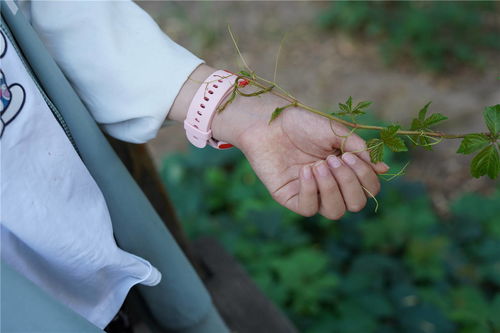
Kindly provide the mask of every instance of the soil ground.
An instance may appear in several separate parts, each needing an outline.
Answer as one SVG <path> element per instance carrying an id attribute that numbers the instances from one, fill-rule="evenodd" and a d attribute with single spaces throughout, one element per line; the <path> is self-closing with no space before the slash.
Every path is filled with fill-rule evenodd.
<path id="1" fill-rule="evenodd" d="M 279 60 L 277 81 L 303 101 L 323 109 L 332 108 L 352 94 L 354 100 L 369 100 L 374 102 L 372 108 L 378 117 L 387 121 L 409 124 L 413 115 L 428 101 L 433 100 L 431 111 L 443 113 L 450 118 L 443 130 L 458 133 L 463 132 L 484 131 L 481 114 L 485 106 L 500 103 L 500 61 L 494 61 L 496 55 L 491 55 L 488 69 L 484 71 L 467 68 L 443 75 L 438 75 L 417 69 L 409 63 L 387 65 L 379 55 L 377 41 L 354 39 L 343 34 L 320 29 L 317 23 L 317 15 L 328 6 L 328 2 L 290 2 L 282 1 L 266 2 L 262 1 L 252 2 L 149 2 L 141 1 L 140 5 L 153 16 L 163 30 L 174 40 L 193 52 L 212 66 L 237 71 L 242 67 L 226 29 L 229 24 L 237 38 L 244 57 L 252 68 L 262 76 L 273 79 L 275 60 L 281 40 L 286 33 Z M 449 201 L 464 192 L 469 191 L 489 192 L 495 187 L 494 182 L 485 178 L 473 179 L 469 173 L 470 158 L 455 154 L 459 141 L 440 145 L 432 152 L 422 152 L 418 149 L 413 150 L 406 177 L 411 180 L 422 182 L 428 187 L 433 202 L 438 212 L 446 216 Z M 150 142 L 149 146 L 156 162 L 160 165 L 162 158 L 172 152 L 185 150 L 187 146 L 182 126 L 173 125 L 161 131 L 157 138 Z"/>

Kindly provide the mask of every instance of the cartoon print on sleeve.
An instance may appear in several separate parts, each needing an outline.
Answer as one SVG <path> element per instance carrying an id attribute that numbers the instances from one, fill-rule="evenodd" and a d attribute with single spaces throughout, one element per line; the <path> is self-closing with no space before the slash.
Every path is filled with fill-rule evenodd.
<path id="1" fill-rule="evenodd" d="M 21 85 L 16 83 L 9 85 L 3 72 L 0 67 L 0 138 L 1 138 L 7 125 L 14 120 L 21 110 L 25 101 L 25 90 Z M 7 43 L 3 32 L 0 32 L 0 59 L 4 57 L 7 51 Z"/>

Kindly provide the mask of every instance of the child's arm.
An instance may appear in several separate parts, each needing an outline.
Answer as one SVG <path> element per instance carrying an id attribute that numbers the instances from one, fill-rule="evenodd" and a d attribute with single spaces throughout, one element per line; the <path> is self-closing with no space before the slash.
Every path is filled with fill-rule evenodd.
<path id="1" fill-rule="evenodd" d="M 152 18 L 132 1 L 50 1 L 21 1 L 24 14 L 28 16 L 34 28 L 95 119 L 108 134 L 124 141 L 142 143 L 156 136 L 181 87 L 189 76 L 203 61 L 173 41 L 164 34 Z"/>
<path id="2" fill-rule="evenodd" d="M 32 24 L 97 121 L 110 135 L 129 142 L 144 142 L 154 137 L 166 118 L 183 121 L 192 98 L 201 83 L 214 69 L 201 65 L 202 61 L 168 38 L 145 12 L 131 1 L 33 1 L 27 5 Z M 300 214 L 312 215 L 318 212 L 329 218 L 339 218 L 346 210 L 358 211 L 365 205 L 367 196 L 374 195 L 380 190 L 376 172 L 387 172 L 387 166 L 370 164 L 367 152 L 344 155 L 341 159 L 331 155 L 341 146 L 341 138 L 333 135 L 328 120 L 296 108 L 288 108 L 270 127 L 267 122 L 273 109 L 288 103 L 268 93 L 259 98 L 238 98 L 221 114 L 215 117 L 212 127 L 214 138 L 232 143 L 243 151 L 261 180 L 279 203 Z M 346 151 L 362 151 L 365 147 L 364 141 L 356 135 L 351 135 L 344 146 Z M 338 124 L 333 124 L 336 134 L 347 135 L 347 129 Z"/>
<path id="3" fill-rule="evenodd" d="M 284 206 L 300 214 L 310 216 L 319 213 L 330 219 L 340 218 L 346 210 L 355 212 L 360 210 L 365 206 L 367 197 L 378 194 L 380 186 L 376 173 L 386 172 L 389 168 L 383 163 L 371 164 L 364 140 L 354 134 L 349 136 L 344 145 L 344 150 L 353 152 L 338 157 L 334 155 L 340 148 L 343 139 L 338 136 L 347 135 L 350 131 L 340 124 L 333 123 L 334 135 L 327 119 L 298 108 L 288 108 L 274 121 L 269 125 L 270 116 L 275 108 L 289 103 L 271 94 L 265 94 L 258 97 L 238 97 L 221 113 L 216 114 L 212 124 L 213 137 L 232 144 L 241 149 L 262 181 L 266 186 L 275 200 Z M 169 114 L 169 118 L 180 122 L 184 121 L 191 100 L 202 83 L 215 69 L 202 64 L 192 74 L 179 93 Z"/>

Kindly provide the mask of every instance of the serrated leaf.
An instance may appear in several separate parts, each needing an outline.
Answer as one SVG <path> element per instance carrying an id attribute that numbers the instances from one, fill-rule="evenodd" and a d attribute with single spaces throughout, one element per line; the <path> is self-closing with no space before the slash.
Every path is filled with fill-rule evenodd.
<path id="1" fill-rule="evenodd" d="M 283 111 L 287 107 L 277 107 L 273 112 L 270 119 L 268 124 L 272 124 L 270 123 L 275 120 Z"/>
<path id="2" fill-rule="evenodd" d="M 428 111 L 428 107 L 430 106 L 431 102 L 429 102 L 419 111 L 418 118 L 413 119 L 411 127 L 411 130 L 425 130 L 449 118 L 439 113 L 437 113 L 433 114 L 426 118 L 426 115 Z"/>
<path id="3" fill-rule="evenodd" d="M 358 115 L 366 114 L 367 113 L 361 110 L 355 110 L 351 112 L 353 113 L 351 114 Z"/>
<path id="4" fill-rule="evenodd" d="M 430 145 L 431 141 L 428 137 L 423 136 L 419 135 L 415 135 L 417 136 L 413 136 L 413 138 L 416 143 L 416 145 L 421 147 L 426 150 L 431 151 L 432 149 L 432 145 Z"/>
<path id="5" fill-rule="evenodd" d="M 486 147 L 479 152 L 473 159 L 471 163 L 471 173 L 473 177 L 478 178 L 484 175 L 488 175 L 489 178 L 494 179 L 497 177 L 500 171 L 500 157 L 498 151 L 493 144 Z"/>
<path id="6" fill-rule="evenodd" d="M 367 141 L 367 145 L 371 160 L 371 162 L 376 163 L 382 161 L 383 159 L 384 146 L 383 141 L 377 138 L 372 139 Z"/>
<path id="7" fill-rule="evenodd" d="M 434 113 L 424 121 L 424 127 L 428 128 L 429 127 L 437 124 L 449 118 L 439 113 Z"/>
<path id="8" fill-rule="evenodd" d="M 486 135 L 482 134 L 469 134 L 464 137 L 457 151 L 457 153 L 465 154 L 469 154 L 474 152 L 483 148 L 490 143 L 489 139 Z"/>
<path id="9" fill-rule="evenodd" d="M 500 134 L 500 104 L 496 104 L 498 105 L 486 107 L 484 113 L 483 113 L 486 124 L 491 133 L 491 134 L 496 135 Z"/>
<path id="10" fill-rule="evenodd" d="M 420 119 L 414 118 L 416 119 L 413 119 L 410 129 L 410 130 L 414 131 L 419 130 L 424 130 L 424 125 Z"/>
<path id="11" fill-rule="evenodd" d="M 350 109 L 347 107 L 348 106 L 342 103 L 339 103 L 339 107 L 342 113 L 346 114 L 350 113 Z"/>
<path id="12" fill-rule="evenodd" d="M 366 101 L 361 101 L 363 102 L 359 102 L 355 107 L 356 110 L 361 109 L 363 109 L 367 107 L 372 104 L 372 102 Z"/>
<path id="13" fill-rule="evenodd" d="M 428 108 L 431 103 L 432 102 L 428 102 L 419 112 L 418 119 L 422 121 L 423 122 L 424 122 Z"/>
<path id="14" fill-rule="evenodd" d="M 349 108 L 349 111 L 352 110 L 352 96 L 351 96 L 347 99 L 346 104 Z"/>
<path id="15" fill-rule="evenodd" d="M 389 138 L 392 137 L 396 135 L 396 133 L 400 127 L 399 125 L 391 125 L 385 128 L 380 131 L 380 135 L 383 141 L 385 138 Z"/>
<path id="16" fill-rule="evenodd" d="M 396 136 L 390 136 L 392 137 L 383 138 L 384 143 L 388 148 L 394 152 L 399 152 L 406 151 L 408 150 L 404 141 L 400 137 Z"/>

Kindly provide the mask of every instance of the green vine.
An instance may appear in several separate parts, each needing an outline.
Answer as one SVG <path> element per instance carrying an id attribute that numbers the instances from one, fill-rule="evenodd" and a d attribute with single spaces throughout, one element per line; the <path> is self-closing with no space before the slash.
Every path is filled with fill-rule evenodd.
<path id="1" fill-rule="evenodd" d="M 370 154 L 371 161 L 375 163 L 383 161 L 385 147 L 394 152 L 401 152 L 408 151 L 408 143 L 430 151 L 434 145 L 441 143 L 444 139 L 462 139 L 461 144 L 457 152 L 461 154 L 470 154 L 478 152 L 471 162 L 471 175 L 476 178 L 486 175 L 492 179 L 496 179 L 500 171 L 499 141 L 500 137 L 500 104 L 486 107 L 483 114 L 485 123 L 489 131 L 484 133 L 452 134 L 434 130 L 433 127 L 449 119 L 440 113 L 428 114 L 430 102 L 420 109 L 417 116 L 412 121 L 409 129 L 402 129 L 400 125 L 393 124 L 386 127 L 370 125 L 359 123 L 357 117 L 366 114 L 366 108 L 372 104 L 366 100 L 355 104 L 350 96 L 345 103 L 338 103 L 339 110 L 331 113 L 322 112 L 299 101 L 276 83 L 264 79 L 252 72 L 242 70 L 236 74 L 234 89 L 229 99 L 219 107 L 219 112 L 225 109 L 238 95 L 246 97 L 257 96 L 266 93 L 271 93 L 284 99 L 290 103 L 274 110 L 269 121 L 270 125 L 276 119 L 287 109 L 291 107 L 298 107 L 326 118 L 343 124 L 351 128 L 350 136 L 358 129 L 379 131 L 379 137 L 367 141 L 367 150 Z M 256 87 L 258 90 L 252 93 L 245 93 L 241 89 L 249 85 Z M 343 138 L 344 143 L 348 136 L 341 136 L 335 133 L 332 129 L 335 135 Z"/>
<path id="2" fill-rule="evenodd" d="M 338 104 L 338 111 L 329 113 L 323 112 L 301 102 L 275 82 L 276 78 L 276 72 L 273 81 L 267 80 L 252 71 L 242 56 L 234 37 L 229 26 L 229 33 L 237 51 L 246 69 L 235 74 L 234 88 L 229 98 L 219 107 L 218 112 L 222 111 L 239 95 L 245 97 L 258 96 L 267 93 L 275 94 L 289 103 L 276 108 L 270 117 L 269 124 L 279 117 L 285 110 L 291 107 L 298 107 L 344 125 L 351 128 L 350 136 L 358 129 L 378 131 L 380 137 L 372 139 L 367 142 L 367 150 L 373 163 L 384 161 L 384 147 L 394 152 L 408 151 L 408 144 L 421 147 L 429 151 L 436 145 L 447 139 L 458 139 L 462 140 L 457 152 L 465 155 L 476 153 L 470 165 L 471 175 L 476 178 L 486 175 L 492 179 L 496 179 L 500 172 L 500 104 L 486 107 L 483 113 L 484 121 L 488 131 L 482 133 L 452 134 L 434 130 L 436 126 L 449 118 L 439 113 L 428 114 L 430 102 L 420 109 L 417 115 L 412 121 L 408 129 L 405 129 L 395 123 L 386 127 L 358 123 L 358 117 L 364 115 L 372 102 L 366 101 L 354 103 L 351 96 L 343 103 Z M 249 93 L 241 90 L 248 85 L 255 87 L 256 91 Z M 404 173 L 404 167 L 400 172 L 390 175 L 389 180 Z M 348 136 L 342 136 L 344 143 Z M 343 144 L 340 149 L 343 153 Z M 280 57 L 278 53 L 276 60 Z M 339 136 L 334 132 L 332 127 L 334 135 Z"/>

